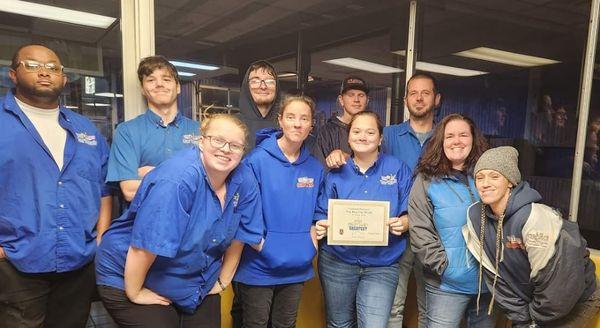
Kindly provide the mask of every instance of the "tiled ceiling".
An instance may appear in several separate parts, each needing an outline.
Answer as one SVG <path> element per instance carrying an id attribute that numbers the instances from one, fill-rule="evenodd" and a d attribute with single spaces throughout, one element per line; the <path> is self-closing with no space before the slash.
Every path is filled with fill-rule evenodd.
<path id="1" fill-rule="evenodd" d="M 311 74 L 321 80 L 338 80 L 346 74 L 353 73 L 362 74 L 376 85 L 390 85 L 390 75 L 372 74 L 326 64 L 323 60 L 342 57 L 353 57 L 392 66 L 400 59 L 390 51 L 405 49 L 406 40 L 409 0 L 156 0 L 155 1 L 156 29 L 156 52 L 166 56 L 243 69 L 248 63 L 257 59 L 271 59 L 281 71 L 295 71 L 298 34 L 301 33 L 304 45 L 311 51 Z M 453 56 L 454 52 L 480 46 L 484 46 L 548 57 L 569 63 L 579 63 L 587 35 L 590 0 L 419 0 L 418 44 L 419 60 L 493 72 L 515 69 L 512 67 Z M 0 33 L 43 35 L 81 43 L 100 44 L 106 54 L 118 56 L 120 47 L 118 26 L 110 34 L 102 30 L 52 22 L 0 12 Z M 120 0 L 45 0 L 35 2 L 119 17 Z"/>

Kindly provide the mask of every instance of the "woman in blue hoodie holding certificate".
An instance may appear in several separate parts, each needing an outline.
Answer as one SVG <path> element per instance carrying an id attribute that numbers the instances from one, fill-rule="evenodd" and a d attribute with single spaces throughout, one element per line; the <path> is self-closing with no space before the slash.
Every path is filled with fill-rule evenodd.
<path id="1" fill-rule="evenodd" d="M 272 327 L 294 327 L 303 284 L 314 276 L 312 261 L 317 249 L 316 237 L 312 223 L 320 185 L 323 178 L 323 167 L 310 153 L 304 142 L 311 131 L 315 104 L 309 97 L 302 95 L 294 95 L 283 98 L 278 116 L 278 123 L 282 129 L 263 129 L 257 133 L 257 145 L 253 152 L 249 154 L 245 161 L 255 174 L 260 187 L 260 192 L 264 200 L 262 204 L 265 227 L 265 241 L 261 253 L 250 247 L 246 247 L 234 279 L 237 285 L 236 290 L 240 297 L 243 307 L 243 324 L 245 328 L 266 327 L 270 321 Z"/>
<path id="2" fill-rule="evenodd" d="M 399 260 L 407 244 L 407 239 L 404 233 L 408 230 L 407 207 L 408 196 L 411 184 L 411 171 L 406 164 L 396 158 L 379 152 L 379 147 L 382 141 L 383 127 L 376 113 L 365 111 L 354 115 L 349 126 L 349 142 L 352 153 L 345 164 L 329 173 L 326 178 L 323 189 L 318 201 L 316 232 L 319 239 L 325 237 L 329 223 L 327 219 L 329 199 L 342 199 L 384 201 L 389 202 L 389 237 L 387 246 L 336 246 L 324 244 L 319 253 L 319 273 L 325 299 L 328 327 L 386 327 L 399 278 Z"/>

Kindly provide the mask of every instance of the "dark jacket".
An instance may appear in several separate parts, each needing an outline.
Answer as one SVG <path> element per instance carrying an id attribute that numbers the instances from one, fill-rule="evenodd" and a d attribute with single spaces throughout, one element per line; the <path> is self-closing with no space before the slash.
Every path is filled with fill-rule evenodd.
<path id="1" fill-rule="evenodd" d="M 586 241 L 580 234 L 577 223 L 563 220 L 559 212 L 545 205 L 537 203 L 541 200 L 541 195 L 524 181 L 514 188 L 508 201 L 502 226 L 501 258 L 498 264 L 497 280 L 495 291 L 492 286 L 495 274 L 496 234 L 498 226 L 498 219 L 487 205 L 482 219 L 481 202 L 477 202 L 469 208 L 467 224 L 463 228 L 463 234 L 470 252 L 482 263 L 488 287 L 492 290 L 499 305 L 505 310 L 507 317 L 515 323 L 525 323 L 534 321 L 543 326 L 552 326 L 552 322 L 567 315 L 578 302 L 585 301 L 596 289 L 595 266 L 590 259 Z M 484 222 L 483 252 L 480 257 L 479 240 L 482 220 Z"/>
<path id="2" fill-rule="evenodd" d="M 349 154 L 351 151 L 348 141 L 348 124 L 344 123 L 334 116 L 327 121 L 319 130 L 316 140 L 312 148 L 312 153 L 322 164 L 326 166 L 325 161 L 326 157 L 335 149 L 340 149 L 344 152 Z"/>
<path id="3" fill-rule="evenodd" d="M 276 121 L 280 97 L 280 84 L 276 76 L 275 78 L 277 81 L 276 90 L 276 94 L 273 102 L 267 115 L 263 117 L 253 99 L 250 90 L 248 80 L 250 69 L 248 69 L 245 74 L 241 87 L 240 93 L 239 106 L 240 113 L 239 114 L 240 119 L 249 127 L 248 139 L 246 151 L 249 152 L 255 147 L 255 135 L 258 130 L 269 127 L 276 127 L 277 125 Z"/>

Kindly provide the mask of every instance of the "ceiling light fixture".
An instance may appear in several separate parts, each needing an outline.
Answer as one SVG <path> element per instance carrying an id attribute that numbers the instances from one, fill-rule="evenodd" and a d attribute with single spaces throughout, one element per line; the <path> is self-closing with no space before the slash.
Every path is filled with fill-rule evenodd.
<path id="1" fill-rule="evenodd" d="M 398 73 L 404 71 L 400 69 L 393 67 L 371 62 L 349 57 L 341 58 L 327 60 L 323 61 L 323 62 L 336 65 L 341 66 L 352 68 L 375 73 L 383 74 Z"/>
<path id="2" fill-rule="evenodd" d="M 454 55 L 465 57 L 500 63 L 522 67 L 532 67 L 553 64 L 560 63 L 560 61 L 546 58 L 510 52 L 502 50 L 485 47 L 479 47 L 455 53 Z"/>
<path id="3" fill-rule="evenodd" d="M 53 6 L 17 0 L 0 0 L 0 11 L 21 15 L 46 19 L 56 21 L 105 29 L 115 22 L 116 18 L 74 10 Z"/>
<path id="4" fill-rule="evenodd" d="M 483 75 L 489 73 L 487 72 L 467 69 L 450 66 L 431 63 L 419 61 L 417 61 L 415 65 L 417 70 L 435 73 L 457 76 L 465 77 Z M 401 56 L 405 56 L 407 51 L 403 50 L 398 50 L 391 52 Z"/>
<path id="5" fill-rule="evenodd" d="M 187 77 L 195 76 L 196 75 L 195 73 L 187 72 L 178 71 L 178 75 L 180 76 Z"/>
<path id="6" fill-rule="evenodd" d="M 186 62 L 173 60 L 169 62 L 175 66 L 202 70 L 207 70 L 211 71 L 219 69 L 219 67 L 210 65 L 201 64 Z"/>

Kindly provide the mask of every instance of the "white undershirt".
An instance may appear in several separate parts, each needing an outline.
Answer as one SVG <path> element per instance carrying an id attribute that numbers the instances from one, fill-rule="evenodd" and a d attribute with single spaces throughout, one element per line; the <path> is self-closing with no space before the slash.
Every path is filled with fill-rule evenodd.
<path id="1" fill-rule="evenodd" d="M 64 151 L 66 140 L 66 130 L 59 125 L 58 114 L 59 116 L 59 108 L 51 109 L 45 109 L 32 106 L 25 103 L 16 98 L 14 98 L 24 113 L 32 123 L 35 128 L 50 152 L 59 169 L 62 170 L 64 155 Z"/>

